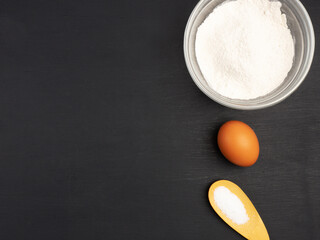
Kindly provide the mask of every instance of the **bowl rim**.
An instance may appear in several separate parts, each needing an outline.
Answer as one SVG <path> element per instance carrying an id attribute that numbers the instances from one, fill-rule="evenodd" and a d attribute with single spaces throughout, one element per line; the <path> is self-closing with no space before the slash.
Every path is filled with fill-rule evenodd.
<path id="1" fill-rule="evenodd" d="M 311 67 L 313 61 L 315 49 L 315 35 L 313 25 L 310 17 L 307 11 L 302 3 L 298 0 L 289 0 L 296 2 L 300 9 L 303 13 L 305 17 L 305 22 L 310 31 L 309 55 L 304 64 L 305 70 L 300 77 L 300 78 L 290 90 L 284 93 L 279 97 L 276 96 L 273 101 L 265 103 L 263 102 L 256 105 L 243 105 L 227 102 L 221 99 L 214 97 L 201 83 L 194 72 L 192 66 L 191 61 L 188 61 L 189 57 L 188 44 L 187 38 L 189 37 L 191 28 L 189 27 L 196 18 L 195 14 L 202 5 L 203 3 L 207 2 L 218 1 L 216 0 L 200 0 L 196 5 L 192 11 L 188 19 L 184 32 L 183 48 L 185 61 L 187 68 L 192 79 L 201 91 L 211 99 L 216 102 L 226 107 L 239 110 L 255 110 L 262 109 L 273 106 L 283 101 L 291 95 L 302 83 L 305 79 Z"/>

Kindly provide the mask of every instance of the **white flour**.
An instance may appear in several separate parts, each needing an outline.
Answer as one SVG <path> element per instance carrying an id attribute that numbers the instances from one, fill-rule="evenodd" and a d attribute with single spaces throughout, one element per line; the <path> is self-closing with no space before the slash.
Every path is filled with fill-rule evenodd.
<path id="1" fill-rule="evenodd" d="M 214 195 L 214 200 L 219 209 L 230 219 L 235 223 L 239 225 L 242 224 L 246 223 L 249 219 L 248 215 L 244 206 L 240 199 L 227 188 L 223 186 L 222 186 L 215 188 Z"/>
<path id="2" fill-rule="evenodd" d="M 294 42 L 287 24 L 286 16 L 280 12 L 281 3 L 276 1 L 271 2 L 268 0 L 237 0 L 235 1 L 229 1 L 216 8 L 206 19 L 198 29 L 196 37 L 195 50 L 198 63 L 201 71 L 209 86 L 218 93 L 227 97 L 237 99 L 251 99 L 268 94 L 282 83 L 286 77 L 292 66 L 294 54 Z"/>

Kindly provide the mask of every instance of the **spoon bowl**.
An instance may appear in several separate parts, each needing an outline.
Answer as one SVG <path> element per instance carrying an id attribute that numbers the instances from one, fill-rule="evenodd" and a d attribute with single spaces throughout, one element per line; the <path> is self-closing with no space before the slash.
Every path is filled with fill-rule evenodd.
<path id="1" fill-rule="evenodd" d="M 225 180 L 219 180 L 212 184 L 209 190 L 208 195 L 209 201 L 212 207 L 215 211 L 227 224 L 244 237 L 250 240 L 270 240 L 269 236 L 265 226 L 260 216 L 254 206 L 250 200 L 242 190 L 235 184 L 229 181 Z M 234 223 L 231 219 L 226 216 L 217 205 L 214 199 L 214 192 L 216 188 L 222 186 L 228 189 L 240 199 L 244 206 L 248 215 L 249 219 L 246 223 L 242 224 L 238 224 Z"/>

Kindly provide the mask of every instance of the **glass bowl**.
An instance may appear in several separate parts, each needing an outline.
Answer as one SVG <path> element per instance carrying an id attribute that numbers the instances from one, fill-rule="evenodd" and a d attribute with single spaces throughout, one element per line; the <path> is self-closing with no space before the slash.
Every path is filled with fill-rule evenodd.
<path id="1" fill-rule="evenodd" d="M 310 68 L 313 58 L 315 46 L 315 40 L 313 27 L 309 16 L 302 3 L 298 0 L 279 0 L 282 4 L 281 11 L 287 16 L 287 23 L 293 37 L 295 46 L 295 54 L 292 67 L 286 78 L 280 86 L 267 95 L 253 99 L 248 100 L 232 99 L 221 95 L 209 87 L 201 72 L 196 59 L 195 50 L 195 42 L 197 30 L 198 28 L 209 14 L 213 11 L 213 9 L 226 0 L 201 0 L 196 6 L 190 16 L 186 26 L 184 37 L 184 54 L 187 67 L 192 78 L 201 91 L 213 100 L 227 107 L 244 110 L 262 109 L 276 104 L 282 101 L 295 91 L 305 78 Z"/>

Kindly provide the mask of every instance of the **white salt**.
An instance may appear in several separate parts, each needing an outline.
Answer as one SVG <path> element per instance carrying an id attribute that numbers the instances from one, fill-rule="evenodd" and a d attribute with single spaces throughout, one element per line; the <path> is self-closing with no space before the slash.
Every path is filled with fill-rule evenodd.
<path id="1" fill-rule="evenodd" d="M 217 187 L 214 191 L 214 200 L 219 209 L 231 220 L 235 223 L 239 225 L 246 223 L 249 219 L 245 208 L 243 204 L 240 199 L 227 188 L 223 186 L 219 186 L 221 187 Z"/>
<path id="2" fill-rule="evenodd" d="M 266 95 L 279 86 L 284 80 L 292 67 L 294 54 L 294 42 L 290 31 L 287 24 L 286 15 L 281 12 L 281 3 L 277 1 L 261 0 L 235 0 L 233 1 L 227 1 L 214 9 L 212 13 L 208 16 L 198 29 L 196 36 L 195 49 L 197 61 L 201 71 L 210 88 L 227 97 L 235 99 L 251 99 Z"/>

